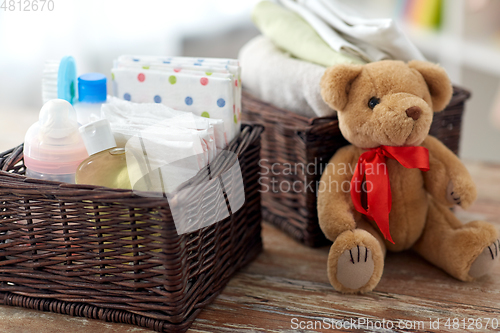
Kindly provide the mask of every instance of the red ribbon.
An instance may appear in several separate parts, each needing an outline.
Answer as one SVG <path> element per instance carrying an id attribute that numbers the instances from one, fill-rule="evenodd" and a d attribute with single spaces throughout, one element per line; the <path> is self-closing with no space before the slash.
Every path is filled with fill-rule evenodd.
<path id="1" fill-rule="evenodd" d="M 389 226 L 389 214 L 391 210 L 392 200 L 389 177 L 386 162 L 387 157 L 397 160 L 400 164 L 407 168 L 417 168 L 423 171 L 429 171 L 429 152 L 425 147 L 417 146 L 402 147 L 386 146 L 379 147 L 370 149 L 361 155 L 358 161 L 351 183 L 351 198 L 357 211 L 365 215 L 375 222 L 386 239 L 393 243 L 390 233 Z M 363 206 L 361 200 L 362 186 L 366 196 L 366 202 L 367 210 Z"/>

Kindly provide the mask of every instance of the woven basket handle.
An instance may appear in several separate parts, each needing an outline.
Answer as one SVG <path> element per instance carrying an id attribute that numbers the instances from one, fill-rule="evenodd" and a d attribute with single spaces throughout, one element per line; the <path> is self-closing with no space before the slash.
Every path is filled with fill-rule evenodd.
<path id="1" fill-rule="evenodd" d="M 23 159 L 23 144 L 20 145 L 14 148 L 8 150 L 0 154 L 0 170 L 2 171 L 6 171 L 13 168 L 13 167 Z"/>

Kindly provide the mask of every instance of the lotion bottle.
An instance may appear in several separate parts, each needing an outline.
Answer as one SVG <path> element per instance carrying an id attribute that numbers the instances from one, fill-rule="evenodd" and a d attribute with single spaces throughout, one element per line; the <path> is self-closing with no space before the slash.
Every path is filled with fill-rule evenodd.
<path id="1" fill-rule="evenodd" d="M 117 148 L 116 142 L 112 133 L 109 121 L 106 119 L 101 119 L 80 127 L 80 132 L 86 147 L 89 157 L 80 164 L 76 172 L 76 183 L 103 186 L 113 188 L 132 189 L 128 172 L 125 149 L 123 148 Z"/>

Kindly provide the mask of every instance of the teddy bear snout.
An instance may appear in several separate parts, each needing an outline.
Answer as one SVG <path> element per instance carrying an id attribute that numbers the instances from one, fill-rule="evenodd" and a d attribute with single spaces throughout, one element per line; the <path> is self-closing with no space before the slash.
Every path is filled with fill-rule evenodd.
<path id="1" fill-rule="evenodd" d="M 422 110 L 420 107 L 416 106 L 409 107 L 406 111 L 407 116 L 412 118 L 413 120 L 417 120 L 419 119 L 422 112 Z"/>

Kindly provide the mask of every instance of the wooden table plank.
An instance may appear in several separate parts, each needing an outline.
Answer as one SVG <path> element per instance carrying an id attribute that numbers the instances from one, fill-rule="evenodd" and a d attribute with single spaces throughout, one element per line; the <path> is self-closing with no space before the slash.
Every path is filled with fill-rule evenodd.
<path id="1" fill-rule="evenodd" d="M 499 279 L 500 267 L 496 267 L 495 272 L 491 275 L 473 283 L 460 282 L 428 263 L 412 252 L 396 253 L 389 253 L 386 260 L 386 267 L 381 282 L 374 292 L 363 295 L 343 295 L 333 290 L 328 281 L 325 266 L 328 248 L 311 249 L 298 244 L 271 226 L 265 223 L 263 232 L 265 250 L 251 265 L 237 274 L 214 303 L 204 309 L 191 328 L 191 332 L 231 332 L 235 329 L 272 332 L 292 329 L 292 318 L 305 321 L 320 321 L 326 318 L 338 321 L 365 318 L 374 321 L 391 320 L 394 324 L 394 331 L 399 332 L 399 323 L 424 321 L 424 329 L 430 330 L 429 321 L 441 318 L 476 318 L 493 317 L 500 321 L 500 283 Z M 441 331 L 445 328 L 441 321 Z"/>

